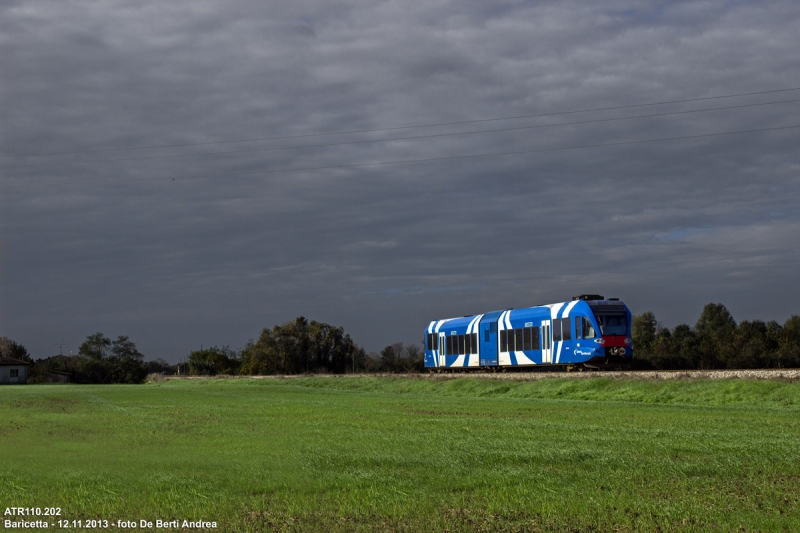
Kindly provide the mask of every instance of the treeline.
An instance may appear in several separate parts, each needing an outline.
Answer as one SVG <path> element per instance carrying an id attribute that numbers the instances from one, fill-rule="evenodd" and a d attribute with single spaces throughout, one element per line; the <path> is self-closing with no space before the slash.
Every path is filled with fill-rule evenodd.
<path id="1" fill-rule="evenodd" d="M 782 325 L 775 321 L 754 320 L 737 323 L 722 303 L 709 303 L 704 308 L 696 324 L 692 327 L 686 324 L 680 324 L 671 329 L 660 326 L 652 311 L 633 317 L 632 336 L 635 358 L 634 365 L 639 368 L 658 369 L 793 368 L 800 367 L 800 316 L 794 314 Z"/>
<path id="2" fill-rule="evenodd" d="M 143 383 L 149 374 L 186 374 L 198 376 L 229 375 L 259 375 L 321 373 L 339 374 L 357 372 L 420 372 L 424 370 L 424 353 L 421 346 L 398 343 L 387 346 L 379 353 L 367 353 L 340 327 L 299 317 L 286 323 L 263 329 L 257 341 L 250 341 L 238 352 L 226 346 L 203 348 L 191 352 L 185 363 L 171 365 L 162 359 L 144 361 L 144 356 L 127 336 L 120 336 L 114 341 L 99 332 L 89 335 L 79 348 L 77 355 L 59 355 L 34 361 L 24 346 L 6 337 L 0 337 L 0 355 L 30 363 L 28 370 L 28 382 L 43 382 L 57 374 L 68 374 L 70 383 Z"/>
<path id="3" fill-rule="evenodd" d="M 421 347 L 399 343 L 388 346 L 378 354 L 368 354 L 360 347 L 339 327 L 299 317 L 284 324 L 263 329 L 257 341 L 250 341 L 238 353 L 228 347 L 212 347 L 191 352 L 188 358 L 189 375 L 259 375 L 321 373 L 339 374 L 357 372 L 407 372 L 422 371 L 424 353 Z"/>
<path id="4" fill-rule="evenodd" d="M 150 373 L 166 374 L 185 373 L 198 376 L 225 375 L 269 375 L 278 374 L 378 372 L 401 373 L 424 371 L 424 352 L 421 345 L 398 343 L 387 346 L 378 353 L 367 354 L 342 328 L 299 317 L 286 323 L 263 329 L 256 341 L 250 341 L 238 352 L 227 347 L 213 347 L 192 351 L 184 364 L 171 365 L 160 359 L 146 362 L 134 343 L 124 334 L 112 340 L 99 332 L 88 336 L 74 356 L 61 355 L 33 361 L 25 347 L 6 337 L 0 337 L 0 356 L 29 362 L 28 382 L 43 382 L 49 372 L 69 374 L 71 383 L 142 383 Z M 638 369 L 800 368 L 800 316 L 794 315 L 783 324 L 758 320 L 736 322 L 724 305 L 711 303 L 705 306 L 695 326 L 680 324 L 671 329 L 661 326 L 651 311 L 633 317 L 632 335 L 635 357 L 633 365 Z"/>
<path id="5" fill-rule="evenodd" d="M 29 368 L 28 382 L 44 382 L 48 372 L 58 372 L 68 374 L 72 383 L 99 383 L 103 384 L 118 383 L 142 383 L 149 373 L 167 370 L 171 367 L 163 360 L 143 362 L 144 356 L 127 336 L 119 336 L 114 341 L 98 332 L 88 336 L 80 346 L 77 355 L 60 355 L 38 360 Z"/>

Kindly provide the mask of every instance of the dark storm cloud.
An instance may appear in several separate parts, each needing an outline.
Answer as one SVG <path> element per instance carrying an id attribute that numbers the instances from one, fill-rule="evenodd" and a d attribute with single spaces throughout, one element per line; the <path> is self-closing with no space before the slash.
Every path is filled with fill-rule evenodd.
<path id="1" fill-rule="evenodd" d="M 26 344 L 36 356 L 47 356 L 63 338 L 74 349 L 91 331 L 130 335 L 148 356 L 174 360 L 203 343 L 240 346 L 262 328 L 301 315 L 343 326 L 370 351 L 397 340 L 417 341 L 429 319 L 563 300 L 584 291 L 623 297 L 636 312 L 651 310 L 667 324 L 695 320 L 704 302 L 725 302 L 737 318 L 783 319 L 796 312 L 800 183 L 797 129 L 607 147 L 413 163 L 284 172 L 270 171 L 533 150 L 799 125 L 800 102 L 623 121 L 414 140 L 199 156 L 203 153 L 381 139 L 630 116 L 800 98 L 799 91 L 729 99 L 530 119 L 294 139 L 2 159 L 0 332 Z M 1 154 L 35 154 L 239 140 L 427 124 L 686 99 L 800 86 L 797 28 L 800 10 L 795 2 L 754 3 L 434 2 L 199 2 L 105 3 L 29 1 L 0 6 Z M 196 157 L 130 160 L 165 155 L 192 155 Z"/>

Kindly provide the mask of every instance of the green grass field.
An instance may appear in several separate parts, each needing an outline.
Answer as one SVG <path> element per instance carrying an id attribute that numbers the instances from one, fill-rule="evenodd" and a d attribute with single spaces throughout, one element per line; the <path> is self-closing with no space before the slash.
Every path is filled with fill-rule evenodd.
<path id="1" fill-rule="evenodd" d="M 222 531 L 773 531 L 800 531 L 800 383 L 757 381 L 630 381 L 602 378 L 522 382 L 476 379 L 306 377 L 294 379 L 218 379 L 162 382 L 139 385 L 37 385 L 0 387 L 0 512 L 7 507 L 60 507 L 65 519 L 214 520 Z"/>

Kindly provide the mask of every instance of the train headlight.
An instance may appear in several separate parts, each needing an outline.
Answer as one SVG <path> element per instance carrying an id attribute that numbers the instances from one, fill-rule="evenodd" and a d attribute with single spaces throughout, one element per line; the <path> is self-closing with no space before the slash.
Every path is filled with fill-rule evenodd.
<path id="1" fill-rule="evenodd" d="M 621 355 L 625 355 L 626 353 L 626 349 L 624 347 L 620 347 L 622 348 L 619 348 L 619 354 Z"/>

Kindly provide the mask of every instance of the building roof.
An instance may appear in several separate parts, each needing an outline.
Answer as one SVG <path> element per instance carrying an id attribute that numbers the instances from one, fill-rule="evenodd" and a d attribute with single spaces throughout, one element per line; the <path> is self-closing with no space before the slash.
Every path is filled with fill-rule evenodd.
<path id="1" fill-rule="evenodd" d="M 0 365 L 8 366 L 9 365 L 30 365 L 30 363 L 25 361 L 15 359 L 7 357 L 0 356 Z"/>

